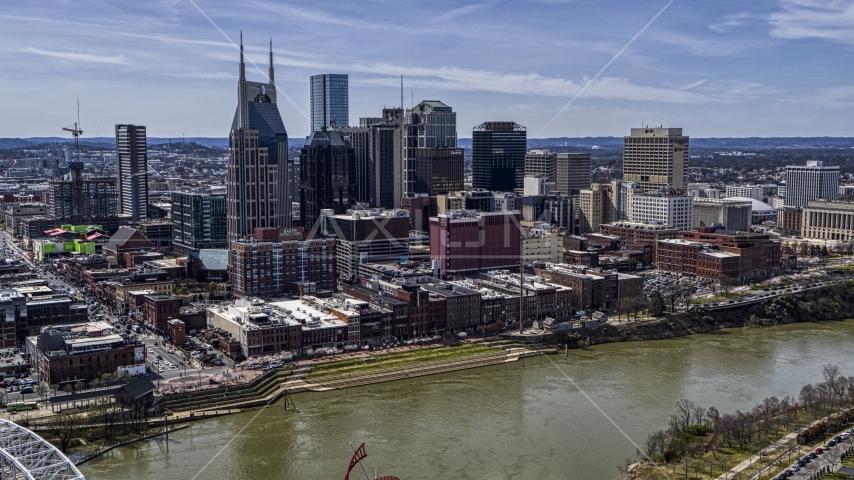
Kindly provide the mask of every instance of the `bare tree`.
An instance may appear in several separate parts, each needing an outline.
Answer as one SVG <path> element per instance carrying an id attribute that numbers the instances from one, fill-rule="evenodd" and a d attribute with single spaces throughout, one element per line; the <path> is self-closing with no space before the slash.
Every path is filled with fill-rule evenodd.
<path id="1" fill-rule="evenodd" d="M 81 431 L 83 420 L 83 416 L 79 412 L 71 410 L 63 410 L 58 414 L 50 418 L 47 424 L 48 431 L 61 451 L 66 452 L 70 446 L 71 442 Z"/>

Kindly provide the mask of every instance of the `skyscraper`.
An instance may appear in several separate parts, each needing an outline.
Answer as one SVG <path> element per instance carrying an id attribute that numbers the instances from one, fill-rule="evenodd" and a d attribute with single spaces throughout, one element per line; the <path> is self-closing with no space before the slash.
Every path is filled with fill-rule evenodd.
<path id="1" fill-rule="evenodd" d="M 139 125 L 116 125 L 115 129 L 116 141 L 116 156 L 118 177 L 119 203 L 119 214 L 130 215 L 134 223 L 145 220 L 147 216 L 148 192 L 147 156 L 146 143 L 146 127 Z"/>
<path id="2" fill-rule="evenodd" d="M 355 153 L 350 143 L 345 140 L 342 132 L 325 130 L 313 132 L 308 138 L 300 154 L 300 218 L 303 226 L 308 230 L 316 230 L 321 226 L 318 221 L 321 217 L 321 211 L 328 209 L 337 214 L 342 214 L 357 201 L 357 191 L 355 177 Z"/>
<path id="3" fill-rule="evenodd" d="M 173 247 L 177 252 L 185 253 L 202 249 L 220 249 L 228 247 L 226 227 L 226 199 L 224 194 L 201 191 L 180 191 L 171 193 L 172 243 Z"/>
<path id="4" fill-rule="evenodd" d="M 321 131 L 324 127 L 328 127 L 334 124 L 339 127 L 349 126 L 348 75 L 344 74 L 323 74 L 310 76 L 310 101 L 312 132 Z"/>
<path id="5" fill-rule="evenodd" d="M 372 203 L 372 161 L 370 145 L 370 128 L 361 126 L 357 127 L 343 126 L 345 127 L 329 127 L 328 130 L 338 131 L 342 133 L 344 140 L 350 143 L 354 150 L 355 166 L 354 166 L 357 191 L 357 198 L 359 202 L 367 204 Z"/>
<path id="6" fill-rule="evenodd" d="M 462 190 L 464 186 L 464 154 L 462 149 L 454 148 L 420 148 L 415 150 L 416 157 L 413 161 L 415 165 L 415 182 L 414 193 L 425 193 L 431 196 L 445 194 Z"/>
<path id="7" fill-rule="evenodd" d="M 403 182 L 403 165 L 401 157 L 401 122 L 402 111 L 398 108 L 384 110 L 379 122 L 370 121 L 371 154 L 373 170 L 372 178 L 373 184 L 372 192 L 375 205 L 381 207 L 389 209 L 401 207 Z"/>
<path id="8" fill-rule="evenodd" d="M 624 137 L 623 167 L 623 181 L 637 183 L 643 190 L 648 191 L 662 189 L 684 189 L 686 185 L 689 153 L 689 137 L 683 136 L 681 128 L 632 128 L 630 136 Z"/>
<path id="9" fill-rule="evenodd" d="M 424 100 L 413 108 L 406 110 L 404 122 L 404 149 L 403 194 L 407 196 L 418 193 L 415 189 L 415 166 L 416 150 L 420 148 L 457 148 L 456 115 L 449 106 L 438 100 Z"/>
<path id="10" fill-rule="evenodd" d="M 246 81 L 241 34 L 238 92 L 238 104 L 229 139 L 229 159 L 226 176 L 227 192 L 227 220 L 229 241 L 234 241 L 242 237 L 252 235 L 255 227 L 290 227 L 290 207 L 288 189 L 287 133 L 276 104 L 276 89 L 274 80 L 272 42 L 270 48 L 269 83 Z"/>
<path id="11" fill-rule="evenodd" d="M 486 122 L 473 128 L 472 147 L 472 187 L 495 191 L 513 191 L 523 188 L 525 172 L 526 128 L 513 122 Z"/>
<path id="12" fill-rule="evenodd" d="M 557 153 L 555 156 L 556 168 L 556 190 L 559 195 L 570 195 L 573 191 L 590 188 L 591 182 L 591 155 L 588 153 Z"/>
<path id="13" fill-rule="evenodd" d="M 810 200 L 824 199 L 829 200 L 836 200 L 838 196 L 838 187 L 840 168 L 836 166 L 824 166 L 822 161 L 808 161 L 806 166 L 786 166 L 785 206 L 803 207 L 808 205 Z"/>

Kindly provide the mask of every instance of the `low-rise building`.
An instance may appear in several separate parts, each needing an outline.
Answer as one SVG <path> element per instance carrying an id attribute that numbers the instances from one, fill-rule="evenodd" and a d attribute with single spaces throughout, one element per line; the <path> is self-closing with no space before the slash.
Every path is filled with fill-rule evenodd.
<path id="1" fill-rule="evenodd" d="M 810 200 L 807 205 L 803 207 L 801 222 L 801 235 L 808 238 L 826 240 L 848 241 L 854 239 L 854 202 L 819 200 Z"/>
<path id="2" fill-rule="evenodd" d="M 110 325 L 103 322 L 95 322 L 63 327 L 46 327 L 36 336 L 27 337 L 27 352 L 31 366 L 36 371 L 39 380 L 52 385 L 81 382 L 87 383 L 106 374 L 117 375 L 120 368 L 134 367 L 145 364 L 145 346 L 137 337 L 120 333 Z"/>
<path id="3" fill-rule="evenodd" d="M 208 322 L 213 328 L 227 331 L 235 340 L 239 340 L 241 352 L 245 357 L 282 352 L 302 352 L 302 326 L 298 318 L 304 319 L 308 314 L 303 314 L 300 310 L 295 317 L 292 310 L 256 299 L 237 299 L 234 304 L 207 308 Z"/>
<path id="4" fill-rule="evenodd" d="M 680 234 L 676 228 L 668 225 L 656 223 L 647 223 L 623 221 L 606 224 L 600 226 L 600 233 L 619 237 L 622 248 L 632 250 L 643 251 L 643 247 L 650 246 L 652 249 L 652 256 L 655 257 L 655 249 L 658 241 L 670 238 L 679 238 Z"/>

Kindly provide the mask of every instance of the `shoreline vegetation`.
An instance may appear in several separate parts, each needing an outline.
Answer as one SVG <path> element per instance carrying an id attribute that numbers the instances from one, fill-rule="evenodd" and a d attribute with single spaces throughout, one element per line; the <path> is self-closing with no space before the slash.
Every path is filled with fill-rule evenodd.
<path id="1" fill-rule="evenodd" d="M 676 478 L 693 478 L 701 480 L 713 480 L 728 473 L 728 479 L 746 480 L 760 473 L 770 478 L 784 471 L 806 454 L 823 445 L 850 425 L 854 418 L 854 376 L 845 376 L 837 365 L 827 364 L 822 369 L 823 382 L 803 386 L 797 396 L 768 397 L 748 410 L 722 414 L 712 406 L 707 408 L 686 399 L 678 400 L 666 428 L 648 434 L 638 463 L 629 468 L 630 459 L 618 469 L 628 473 L 627 480 L 660 480 Z"/>
<path id="2" fill-rule="evenodd" d="M 596 329 L 583 332 L 584 342 L 579 343 L 579 333 L 559 333 L 553 338 L 543 340 L 547 344 L 583 348 L 598 344 L 620 342 L 654 340 L 680 337 L 728 328 L 760 328 L 786 324 L 840 320 L 854 318 L 854 280 L 845 280 L 825 287 L 805 291 L 788 293 L 763 304 L 747 305 L 735 304 L 731 309 L 708 312 L 697 309 L 671 314 L 650 320 L 617 325 L 606 325 Z"/>

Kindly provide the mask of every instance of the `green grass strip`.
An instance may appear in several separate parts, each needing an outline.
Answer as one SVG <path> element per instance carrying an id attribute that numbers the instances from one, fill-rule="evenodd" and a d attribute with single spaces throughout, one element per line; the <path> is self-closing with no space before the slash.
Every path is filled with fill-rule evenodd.
<path id="1" fill-rule="evenodd" d="M 470 344 L 456 346 L 448 346 L 427 348 L 408 351 L 373 355 L 373 360 L 365 361 L 360 358 L 329 362 L 314 366 L 309 374 L 304 378 L 308 381 L 324 377 L 361 373 L 378 370 L 460 358 L 476 355 L 500 352 L 501 348 Z"/>

